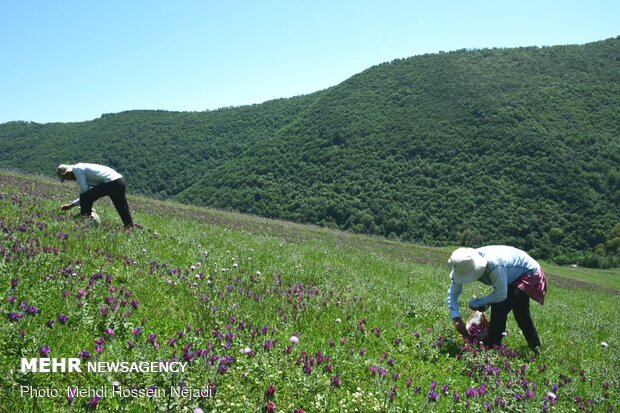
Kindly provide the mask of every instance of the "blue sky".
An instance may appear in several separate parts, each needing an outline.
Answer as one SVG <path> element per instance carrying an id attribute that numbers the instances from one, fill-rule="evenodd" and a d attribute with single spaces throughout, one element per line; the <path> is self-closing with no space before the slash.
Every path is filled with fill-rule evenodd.
<path id="1" fill-rule="evenodd" d="M 252 1 L 230 0 L 104 0 L 98 1 L 0 0 L 0 121 L 68 122 L 90 120 L 103 114 L 135 109 L 153 109 L 199 111 L 264 102 L 271 99 L 307 94 L 333 86 L 374 65 L 398 58 L 468 48 L 539 46 L 588 43 L 620 35 L 620 1 L 554 1 L 535 0 L 506 1 L 328 0 L 258 0 Z"/>

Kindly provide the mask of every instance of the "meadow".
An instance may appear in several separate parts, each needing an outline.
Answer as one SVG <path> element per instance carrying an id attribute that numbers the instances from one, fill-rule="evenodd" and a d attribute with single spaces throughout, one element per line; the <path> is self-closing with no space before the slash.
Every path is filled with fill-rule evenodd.
<path id="1" fill-rule="evenodd" d="M 134 197 L 128 200 L 141 227 L 126 232 L 108 199 L 95 204 L 102 223 L 98 225 L 60 210 L 60 205 L 76 195 L 77 187 L 43 178 L 0 172 L 0 411 L 27 412 L 68 412 L 72 411 L 131 412 L 467 412 L 614 411 L 620 403 L 620 271 L 550 266 L 548 295 L 544 307 L 532 302 L 532 314 L 543 343 L 542 355 L 532 354 L 511 316 L 502 348 L 489 350 L 465 342 L 453 329 L 444 300 L 449 282 L 447 262 L 451 248 L 434 248 L 285 222 Z M 33 373 L 20 371 L 20 358 L 69 358 L 106 362 L 184 362 L 188 367 L 180 373 L 106 372 Z M 464 316 L 467 297 L 488 293 L 483 285 L 465 288 L 461 304 Z M 20 392 L 24 388 L 59 390 L 56 396 L 36 397 Z M 99 397 L 77 392 L 88 388 L 124 390 Z M 178 396 L 169 389 L 186 390 Z"/>

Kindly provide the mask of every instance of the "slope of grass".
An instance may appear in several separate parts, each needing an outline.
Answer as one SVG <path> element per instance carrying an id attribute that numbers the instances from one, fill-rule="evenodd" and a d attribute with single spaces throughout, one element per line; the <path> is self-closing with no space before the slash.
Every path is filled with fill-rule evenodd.
<path id="1" fill-rule="evenodd" d="M 145 227 L 126 233 L 109 201 L 96 203 L 103 224 L 98 226 L 58 211 L 60 203 L 71 197 L 76 188 L 41 179 L 3 173 L 0 177 L 0 285 L 3 295 L 0 305 L 0 411 L 195 411 L 348 411 L 544 411 L 607 411 L 620 402 L 618 297 L 608 291 L 551 283 L 545 307 L 532 303 L 533 316 L 545 346 L 543 356 L 536 358 L 529 351 L 514 321 L 510 319 L 504 348 L 486 351 L 464 344 L 451 328 L 444 302 L 448 283 L 447 259 L 450 249 L 435 249 L 283 222 L 131 197 L 136 221 Z M 163 360 L 188 362 L 184 373 L 21 373 L 20 359 L 39 357 L 80 357 L 86 361 L 158 362 Z M 58 389 L 57 397 L 33 397 L 23 388 Z M 74 390 L 108 389 L 101 399 L 86 393 L 67 398 Z M 172 397 L 172 389 L 207 389 L 204 393 Z M 485 294 L 484 285 L 469 287 L 463 296 Z M 109 393 L 117 387 L 130 395 Z"/>

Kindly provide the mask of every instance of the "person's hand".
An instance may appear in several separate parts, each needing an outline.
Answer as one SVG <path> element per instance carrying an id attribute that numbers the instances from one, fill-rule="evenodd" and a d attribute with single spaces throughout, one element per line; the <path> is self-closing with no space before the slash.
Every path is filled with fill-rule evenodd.
<path id="1" fill-rule="evenodd" d="M 457 317 L 453 319 L 453 321 L 454 325 L 458 333 L 462 335 L 463 337 L 468 338 L 469 336 L 469 332 L 468 332 L 465 324 L 460 317 Z"/>
<path id="2" fill-rule="evenodd" d="M 470 300 L 469 305 L 470 309 L 471 309 L 474 311 L 479 311 L 483 312 L 486 311 L 486 306 L 480 306 L 478 303 L 476 298 L 475 297 Z"/>
<path id="3" fill-rule="evenodd" d="M 61 210 L 64 211 L 68 210 L 74 207 L 74 205 L 72 204 L 65 204 L 61 206 Z"/>

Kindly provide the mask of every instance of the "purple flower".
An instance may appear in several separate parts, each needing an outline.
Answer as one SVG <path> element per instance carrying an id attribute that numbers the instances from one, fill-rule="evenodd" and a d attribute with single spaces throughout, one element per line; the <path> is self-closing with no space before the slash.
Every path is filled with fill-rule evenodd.
<path id="1" fill-rule="evenodd" d="M 478 396 L 478 391 L 476 388 L 472 387 L 471 387 L 466 390 L 465 395 L 468 399 L 469 398 L 473 397 Z"/>
<path id="2" fill-rule="evenodd" d="M 91 359 L 92 357 L 90 353 L 85 349 L 79 353 L 78 356 L 79 357 L 83 359 Z"/>
<path id="3" fill-rule="evenodd" d="M 90 400 L 88 404 L 90 408 L 95 408 L 99 403 L 101 399 L 99 396 L 96 396 L 91 399 Z"/>
<path id="4" fill-rule="evenodd" d="M 270 384 L 270 385 L 265 392 L 265 397 L 268 399 L 270 399 L 274 397 L 276 390 L 275 386 L 272 384 Z"/>
<path id="5" fill-rule="evenodd" d="M 341 385 L 341 380 L 339 375 L 337 375 L 333 377 L 331 381 L 331 385 L 335 387 L 340 387 Z"/>
<path id="6" fill-rule="evenodd" d="M 432 402 L 437 402 L 439 397 L 438 393 L 433 390 L 431 390 L 428 395 L 428 400 Z"/>
<path id="7" fill-rule="evenodd" d="M 69 405 L 71 405 L 74 399 L 74 398 L 78 391 L 77 388 L 70 388 L 72 389 L 68 389 L 67 400 Z"/>
<path id="8" fill-rule="evenodd" d="M 27 313 L 30 314 L 39 314 L 41 310 L 38 307 L 34 306 L 29 306 L 26 310 Z"/>
<path id="9" fill-rule="evenodd" d="M 13 312 L 9 313 L 8 312 L 7 316 L 10 321 L 17 321 L 23 318 L 25 314 L 21 313 L 11 313 Z"/>
<path id="10" fill-rule="evenodd" d="M 51 351 L 50 347 L 46 345 L 40 347 L 40 353 L 41 357 L 47 357 Z"/>
<path id="11" fill-rule="evenodd" d="M 64 314 L 61 313 L 58 317 L 58 321 L 63 324 L 65 324 L 69 319 L 69 317 Z"/>
<path id="12" fill-rule="evenodd" d="M 19 283 L 20 279 L 18 277 L 11 279 L 11 287 L 12 289 L 16 289 Z"/>

